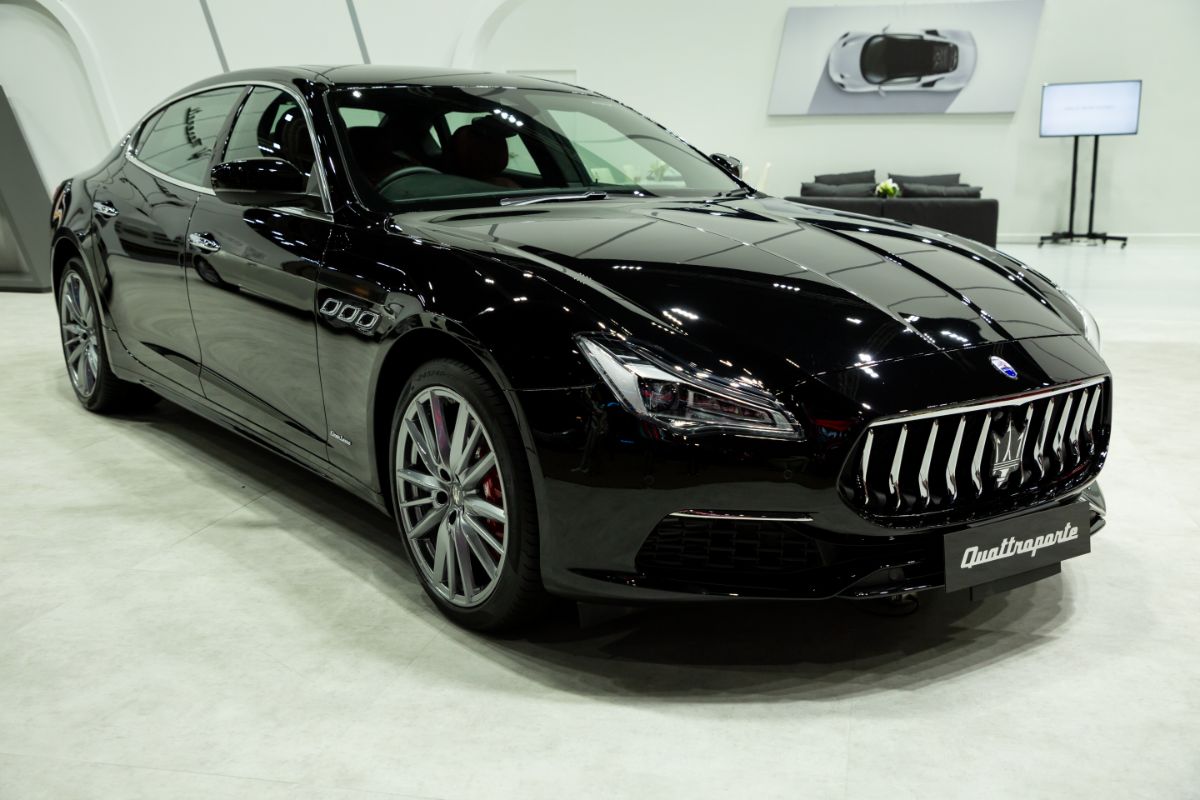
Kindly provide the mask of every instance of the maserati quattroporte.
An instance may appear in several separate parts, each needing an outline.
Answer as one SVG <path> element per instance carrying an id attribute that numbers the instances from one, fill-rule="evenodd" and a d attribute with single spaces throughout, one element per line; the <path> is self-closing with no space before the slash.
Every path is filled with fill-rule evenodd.
<path id="1" fill-rule="evenodd" d="M 312 469 L 392 515 L 415 570 L 436 606 L 464 626 L 492 630 L 529 622 L 554 596 L 628 603 L 722 598 L 795 599 L 889 597 L 942 587 L 982 595 L 1054 573 L 1064 559 L 1086 552 L 1105 510 L 1095 479 L 1106 456 L 1111 420 L 1111 383 L 1091 316 L 1043 275 L 994 249 L 934 230 L 790 203 L 758 193 L 741 179 L 736 158 L 704 154 L 618 102 L 574 86 L 506 75 L 364 66 L 240 71 L 197 83 L 151 109 L 100 165 L 59 185 L 54 195 L 52 254 L 67 375 L 81 404 L 95 412 L 121 412 L 164 396 Z"/>

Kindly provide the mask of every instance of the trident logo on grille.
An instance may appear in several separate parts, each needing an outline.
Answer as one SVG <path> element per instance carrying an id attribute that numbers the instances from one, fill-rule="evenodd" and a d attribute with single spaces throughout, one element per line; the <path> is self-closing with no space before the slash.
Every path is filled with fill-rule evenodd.
<path id="1" fill-rule="evenodd" d="M 1003 435 L 993 435 L 993 463 L 992 472 L 998 486 L 1004 486 L 1013 472 L 1020 469 L 1027 430 L 1017 428 L 1011 416 L 1007 423 L 1007 427 Z"/>

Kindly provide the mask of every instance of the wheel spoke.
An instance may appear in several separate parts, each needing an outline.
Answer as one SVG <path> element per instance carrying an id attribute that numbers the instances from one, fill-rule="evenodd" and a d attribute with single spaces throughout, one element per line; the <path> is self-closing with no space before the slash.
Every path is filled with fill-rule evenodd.
<path id="1" fill-rule="evenodd" d="M 86 347 L 80 346 L 74 349 L 68 356 L 68 364 L 73 367 L 74 367 L 79 360 L 83 355 Z"/>
<path id="2" fill-rule="evenodd" d="M 440 463 L 440 455 L 434 446 L 436 439 L 423 403 L 418 403 L 416 411 L 416 415 L 423 440 L 430 455 L 437 463 Z"/>
<path id="3" fill-rule="evenodd" d="M 406 501 L 397 504 L 397 508 L 409 508 L 429 504 L 433 502 L 433 495 L 421 497 Z"/>
<path id="4" fill-rule="evenodd" d="M 407 468 L 401 468 L 396 471 L 397 477 L 423 489 L 430 491 L 436 491 L 441 488 L 441 483 L 436 477 Z"/>
<path id="5" fill-rule="evenodd" d="M 438 474 L 438 463 L 429 447 L 428 439 L 415 420 L 408 419 L 405 423 L 416 450 L 427 471 L 432 475 Z"/>
<path id="6" fill-rule="evenodd" d="M 468 422 L 473 418 L 466 405 L 460 405 L 450 443 L 447 464 L 452 474 L 457 474 L 464 449 L 464 443 Z"/>
<path id="7" fill-rule="evenodd" d="M 467 525 L 474 534 L 491 548 L 499 556 L 503 554 L 503 543 L 496 539 L 494 535 L 484 526 L 479 524 L 475 519 L 468 517 L 466 519 Z"/>
<path id="8" fill-rule="evenodd" d="M 433 439 L 432 443 L 440 464 L 449 464 L 450 440 L 445 415 L 445 408 L 442 401 L 442 397 L 435 391 L 431 391 L 429 399 Z"/>
<path id="9" fill-rule="evenodd" d="M 494 452 L 489 452 L 473 465 L 465 475 L 461 478 L 460 482 L 464 489 L 469 490 L 474 489 L 479 482 L 495 465 L 496 461 Z"/>
<path id="10" fill-rule="evenodd" d="M 482 425 L 472 417 L 472 419 L 475 423 L 474 427 L 461 447 L 458 455 L 451 469 L 456 474 L 461 473 L 475 449 L 482 432 Z"/>
<path id="11" fill-rule="evenodd" d="M 455 560 L 459 567 L 464 598 L 469 602 L 475 594 L 474 576 L 472 570 L 472 564 L 469 545 L 465 536 L 462 532 L 461 525 L 457 525 L 451 528 L 451 534 L 454 542 Z"/>
<path id="12" fill-rule="evenodd" d="M 481 527 L 468 518 L 466 518 L 462 527 L 462 533 L 480 565 L 486 574 L 489 580 L 494 580 L 496 575 L 496 565 L 492 555 L 488 551 L 484 543 L 485 539 L 480 535 Z M 498 555 L 501 550 L 493 545 Z M 490 535 L 486 539 L 490 541 Z"/>
<path id="13" fill-rule="evenodd" d="M 478 496 L 470 496 L 464 499 L 464 504 L 466 512 L 474 516 L 484 517 L 502 523 L 506 523 L 506 514 L 504 509 Z"/>
<path id="14" fill-rule="evenodd" d="M 76 297 L 73 293 L 73 286 L 69 284 L 64 294 L 64 303 L 67 310 L 72 319 L 79 323 L 83 323 L 83 316 L 79 309 Z"/>
<path id="15" fill-rule="evenodd" d="M 447 518 L 443 517 L 438 529 L 435 541 L 434 557 L 432 571 L 435 580 L 440 582 L 447 569 L 447 560 L 450 547 L 449 538 L 449 528 Z M 448 577 L 447 582 L 451 582 Z"/>
<path id="16" fill-rule="evenodd" d="M 435 526 L 439 524 L 446 515 L 447 509 L 444 507 L 430 511 L 407 533 L 409 540 L 416 540 L 428 534 Z"/>
<path id="17" fill-rule="evenodd" d="M 80 282 L 78 290 L 78 308 L 82 319 L 84 323 L 90 326 L 91 318 L 91 303 L 89 295 Z"/>

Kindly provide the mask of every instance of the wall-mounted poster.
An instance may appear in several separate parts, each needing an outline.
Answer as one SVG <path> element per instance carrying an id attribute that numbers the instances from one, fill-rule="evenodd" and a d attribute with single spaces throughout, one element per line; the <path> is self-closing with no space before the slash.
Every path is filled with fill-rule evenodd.
<path id="1" fill-rule="evenodd" d="M 1044 0 L 988 0 L 980 2 L 855 6 L 810 6 L 790 8 L 786 18 L 768 112 L 773 115 L 807 115 L 902 113 L 990 113 L 1015 111 L 1026 79 Z"/>

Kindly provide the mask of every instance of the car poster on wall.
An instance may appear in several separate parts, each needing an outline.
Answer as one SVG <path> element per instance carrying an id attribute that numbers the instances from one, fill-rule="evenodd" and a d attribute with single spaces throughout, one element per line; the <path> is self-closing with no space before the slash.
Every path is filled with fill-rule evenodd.
<path id="1" fill-rule="evenodd" d="M 938 3 L 909 5 L 810 6 L 790 8 L 786 17 L 769 105 L 771 115 L 818 115 L 908 113 L 1002 113 L 1015 111 L 1026 79 L 1044 0 L 987 0 L 983 2 Z"/>

